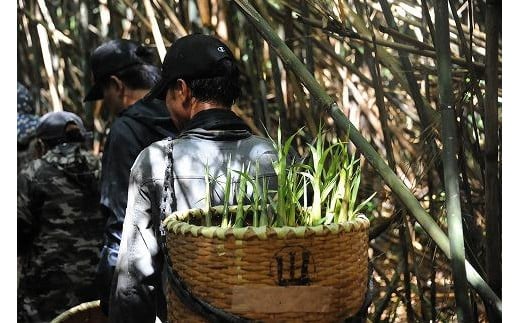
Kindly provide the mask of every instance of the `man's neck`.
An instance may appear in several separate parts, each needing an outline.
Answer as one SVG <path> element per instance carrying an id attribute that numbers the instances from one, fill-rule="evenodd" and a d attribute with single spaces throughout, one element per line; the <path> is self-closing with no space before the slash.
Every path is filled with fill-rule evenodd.
<path id="1" fill-rule="evenodd" d="M 123 107 L 120 112 L 126 109 L 130 106 L 134 104 L 145 96 L 149 91 L 148 89 L 145 89 L 129 90 L 128 87 L 123 98 Z"/>
<path id="2" fill-rule="evenodd" d="M 205 102 L 195 101 L 194 103 L 193 101 L 191 108 L 190 119 L 198 113 L 205 110 L 214 109 L 227 109 L 220 104 L 216 104 L 215 102 Z"/>

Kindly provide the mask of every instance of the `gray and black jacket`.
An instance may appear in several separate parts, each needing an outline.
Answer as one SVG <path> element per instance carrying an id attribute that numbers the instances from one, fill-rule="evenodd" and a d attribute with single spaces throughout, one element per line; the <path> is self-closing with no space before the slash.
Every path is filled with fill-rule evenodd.
<path id="1" fill-rule="evenodd" d="M 275 175 L 273 164 L 277 154 L 270 140 L 253 135 L 243 121 L 229 110 L 211 109 L 198 113 L 175 140 L 162 140 L 151 145 L 140 153 L 135 162 L 131 171 L 127 206 L 119 255 L 111 291 L 109 322 L 155 322 L 156 316 L 165 322 L 166 310 L 163 287 L 163 267 L 164 261 L 160 246 L 160 209 L 169 152 L 172 154 L 171 185 L 174 195 L 172 206 L 173 211 L 205 207 L 206 186 L 205 175 L 207 171 L 212 179 L 216 181 L 225 179 L 228 162 L 234 170 L 240 171 L 250 163 L 250 173 L 269 180 L 271 188 L 275 182 Z M 212 205 L 223 205 L 223 195 L 219 185 L 215 183 L 212 198 Z"/>

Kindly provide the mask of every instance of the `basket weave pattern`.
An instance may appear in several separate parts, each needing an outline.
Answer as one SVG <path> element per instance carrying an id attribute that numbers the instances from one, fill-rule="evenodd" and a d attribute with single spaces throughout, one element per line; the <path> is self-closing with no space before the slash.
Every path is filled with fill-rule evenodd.
<path id="1" fill-rule="evenodd" d="M 226 229 L 201 227 L 174 220 L 170 217 L 166 220 L 168 253 L 174 268 L 195 295 L 214 306 L 249 319 L 267 322 L 338 322 L 356 313 L 362 304 L 366 290 L 367 279 L 368 233 L 369 221 L 365 218 L 358 218 L 348 224 L 311 227 Z M 248 309 L 248 304 L 264 296 L 268 302 L 270 297 L 261 294 L 265 291 L 276 295 L 303 295 L 312 288 L 323 291 L 319 299 L 313 299 L 303 304 L 285 305 L 286 311 L 277 309 L 278 304 L 267 305 L 266 311 Z M 206 322 L 203 318 L 186 308 L 168 286 L 167 291 L 169 322 Z M 308 307 L 319 306 L 317 313 Z M 244 293 L 250 297 L 242 297 L 236 293 Z M 316 294 L 309 292 L 309 296 L 315 298 Z"/>

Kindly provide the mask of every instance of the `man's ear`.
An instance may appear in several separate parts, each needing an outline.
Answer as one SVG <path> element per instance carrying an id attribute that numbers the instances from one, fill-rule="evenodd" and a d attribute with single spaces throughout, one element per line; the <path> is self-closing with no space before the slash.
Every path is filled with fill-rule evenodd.
<path id="1" fill-rule="evenodd" d="M 123 94 L 125 90 L 125 86 L 122 80 L 117 77 L 118 76 L 112 75 L 111 74 L 109 81 L 109 86 L 115 87 L 114 88 L 118 94 L 122 95 Z"/>
<path id="2" fill-rule="evenodd" d="M 190 101 L 192 97 L 191 95 L 191 91 L 184 79 L 178 79 L 177 81 L 176 88 L 181 96 L 182 100 L 182 102 L 188 102 Z"/>

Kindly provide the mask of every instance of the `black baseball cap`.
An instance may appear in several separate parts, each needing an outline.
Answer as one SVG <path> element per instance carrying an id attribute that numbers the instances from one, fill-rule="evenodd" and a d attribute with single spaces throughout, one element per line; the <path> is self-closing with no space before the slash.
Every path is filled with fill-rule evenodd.
<path id="1" fill-rule="evenodd" d="M 66 137 L 66 126 L 70 123 L 74 123 L 79 129 L 84 139 L 88 138 L 91 134 L 87 132 L 81 119 L 79 116 L 71 112 L 63 111 L 59 111 L 57 112 L 50 112 L 41 117 L 40 118 L 36 130 L 36 136 L 46 141 L 65 139 Z"/>
<path id="2" fill-rule="evenodd" d="M 90 58 L 90 63 L 92 72 L 94 79 L 94 84 L 82 102 L 97 100 L 104 98 L 100 81 L 108 76 L 132 66 L 137 65 L 153 65 L 152 55 L 149 49 L 142 45 L 134 41 L 123 39 L 117 39 L 106 42 L 95 49 Z"/>
<path id="3" fill-rule="evenodd" d="M 217 63 L 224 59 L 234 60 L 231 50 L 222 42 L 218 39 L 212 36 L 200 34 L 192 34 L 180 38 L 171 46 L 168 49 L 162 65 L 161 74 L 161 79 L 150 91 L 144 98 L 145 102 L 156 98 L 164 101 L 166 95 L 168 84 L 173 81 L 179 79 L 191 80 L 196 79 L 210 78 L 220 76 L 224 76 L 225 72 L 221 69 L 217 68 Z"/>

